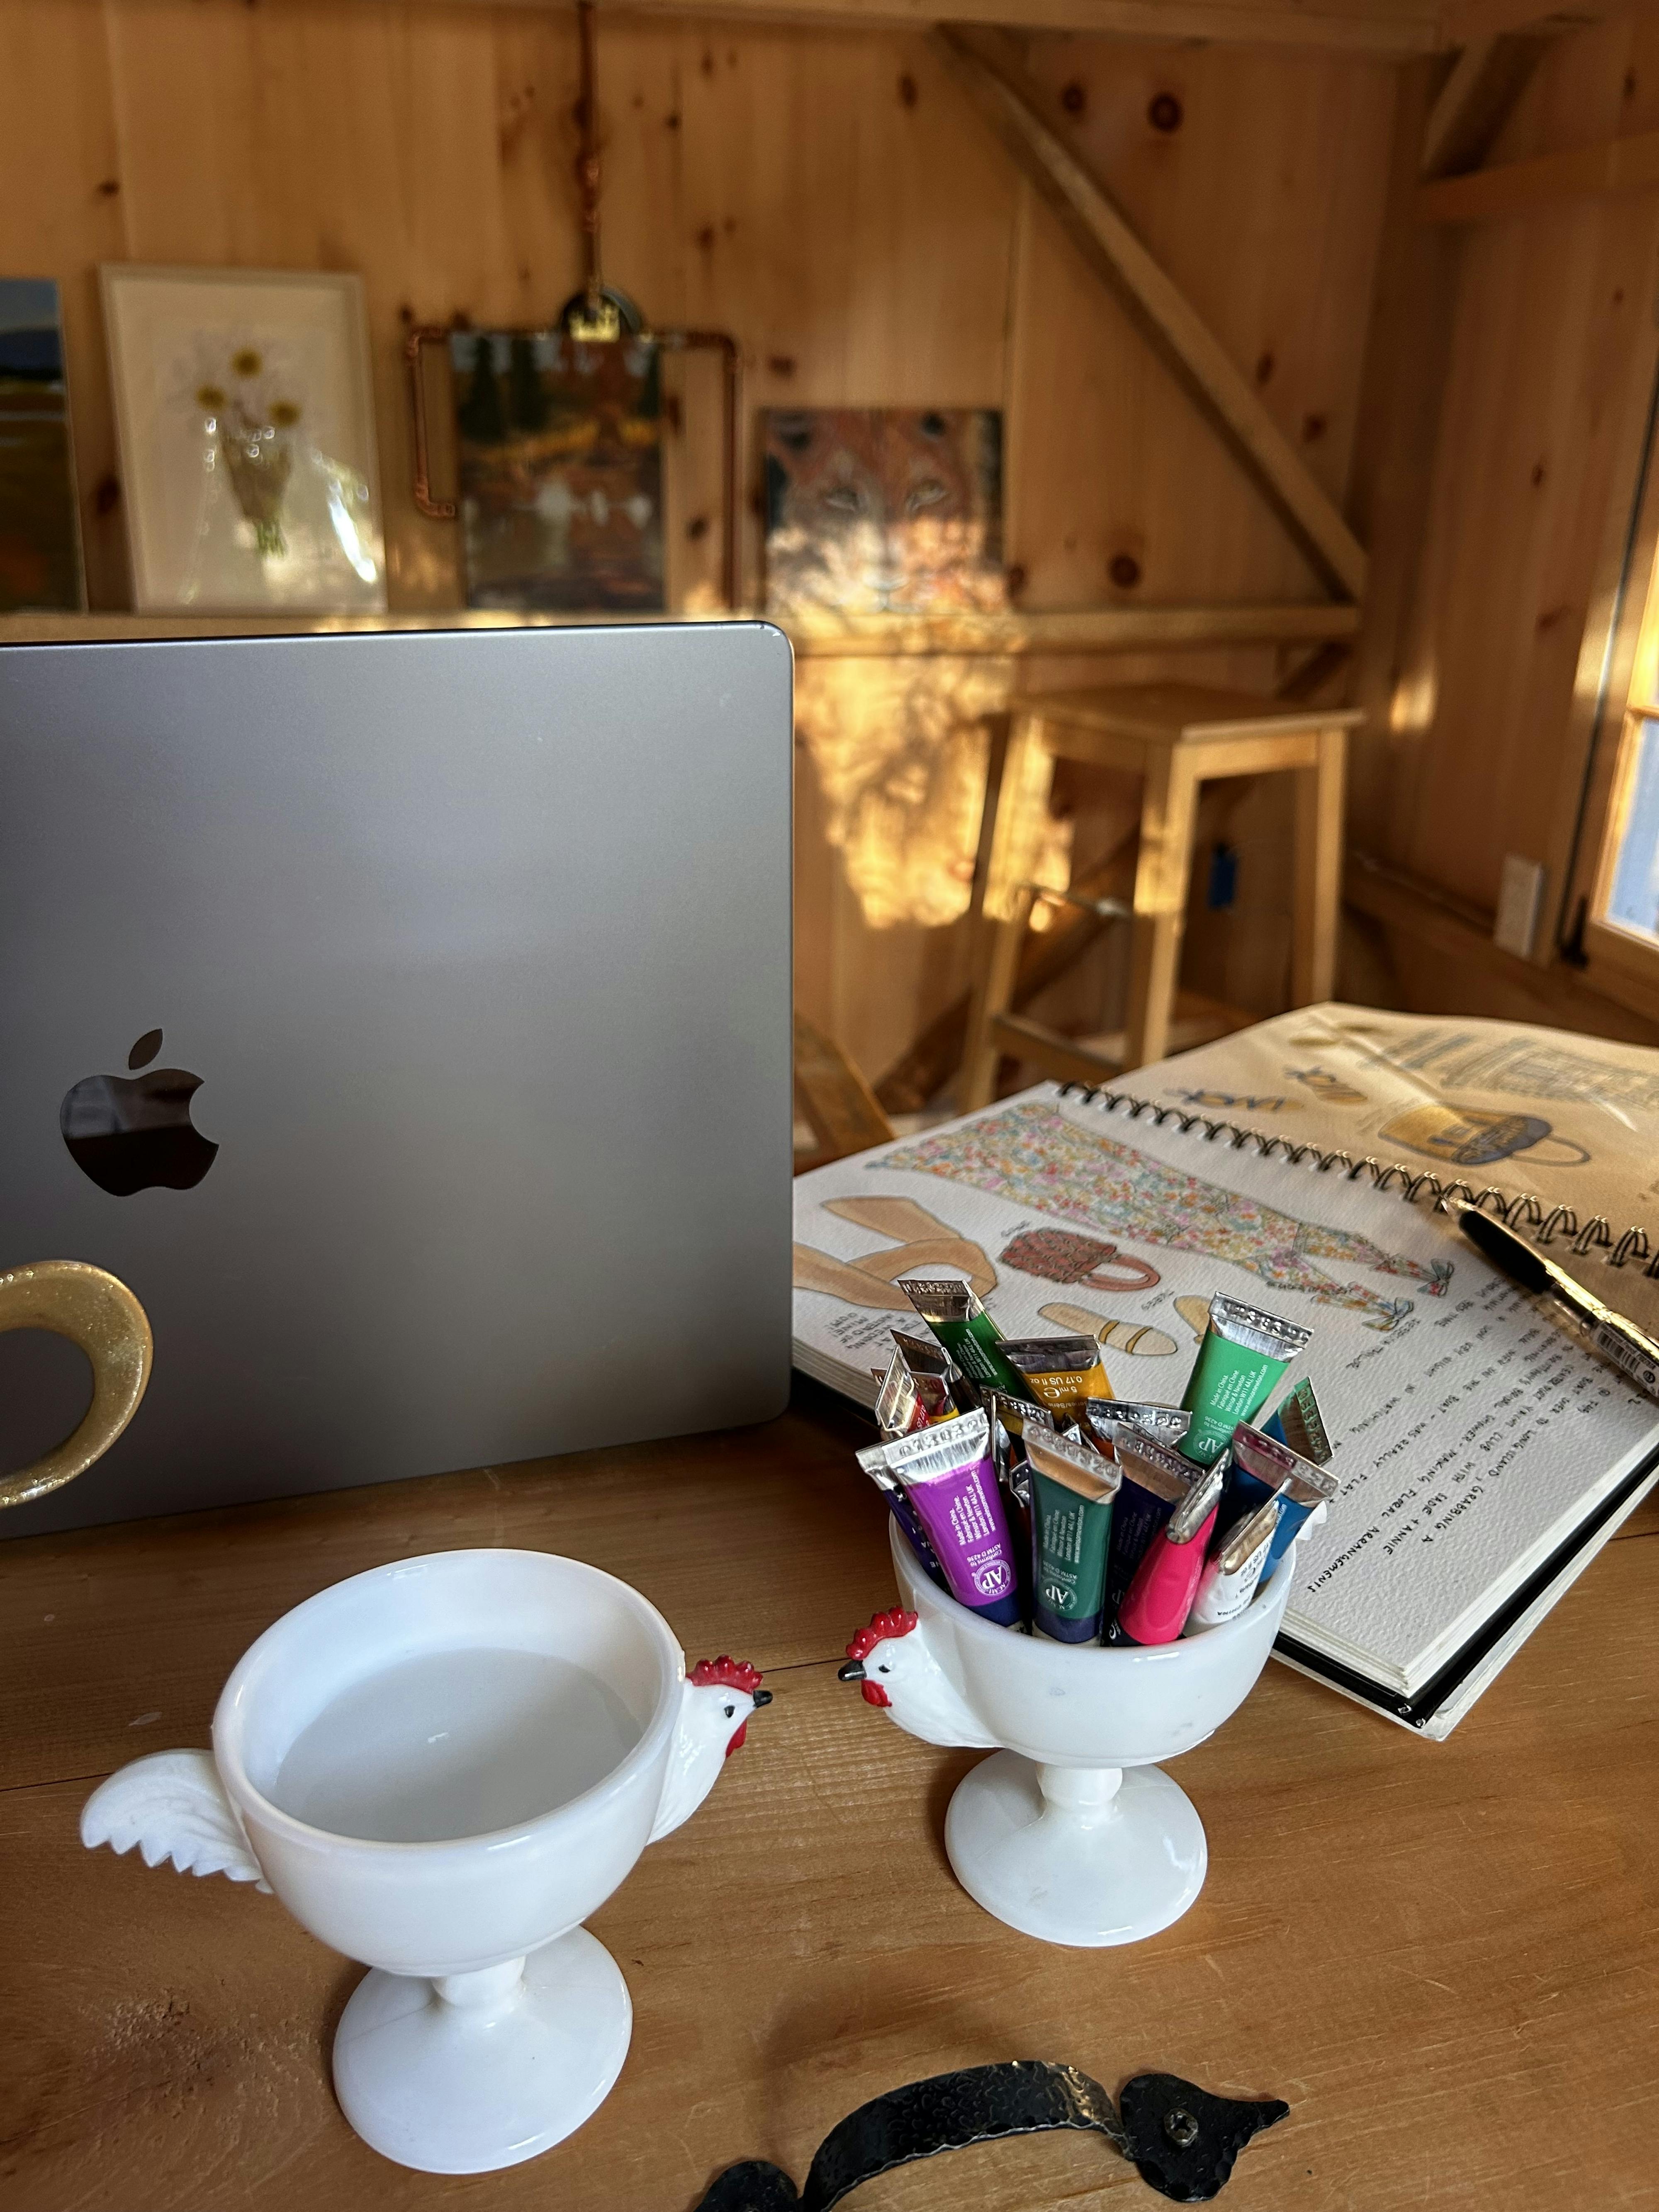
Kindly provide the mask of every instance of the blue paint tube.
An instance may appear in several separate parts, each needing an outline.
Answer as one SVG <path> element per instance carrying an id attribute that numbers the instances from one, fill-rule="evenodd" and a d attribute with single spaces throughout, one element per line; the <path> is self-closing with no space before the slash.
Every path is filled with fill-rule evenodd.
<path id="1" fill-rule="evenodd" d="M 942 1569 L 914 1508 L 897 1480 L 887 1470 L 882 1455 L 884 1447 L 877 1446 L 858 1453 L 860 1466 L 883 1493 L 891 1514 L 924 1571 L 940 1589 L 947 1588 Z"/>
<path id="2" fill-rule="evenodd" d="M 1102 1640 L 1109 1644 L 1127 1642 L 1117 1620 L 1119 1609 L 1132 1586 L 1142 1560 L 1200 1474 L 1200 1470 L 1171 1447 L 1119 1423 L 1111 1438 L 1122 1480 L 1114 1505 L 1103 1596 L 1104 1620 Z"/>
<path id="3" fill-rule="evenodd" d="M 1239 1516 L 1253 1513 L 1277 1493 L 1279 1498 L 1278 1521 L 1259 1579 L 1265 1585 L 1296 1536 L 1312 1515 L 1336 1497 L 1340 1486 L 1335 1475 L 1249 1424 L 1241 1422 L 1235 1430 L 1227 1495 L 1223 1502 L 1229 1528 Z"/>

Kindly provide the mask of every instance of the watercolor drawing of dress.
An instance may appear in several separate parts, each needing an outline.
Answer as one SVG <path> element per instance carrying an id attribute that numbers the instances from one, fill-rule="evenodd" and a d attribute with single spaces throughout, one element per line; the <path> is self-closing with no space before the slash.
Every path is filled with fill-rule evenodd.
<path id="1" fill-rule="evenodd" d="M 1413 1309 L 1410 1298 L 1389 1299 L 1363 1285 L 1339 1281 L 1311 1261 L 1320 1259 L 1414 1280 L 1431 1296 L 1443 1295 L 1452 1270 L 1448 1261 L 1422 1262 L 1386 1251 L 1362 1236 L 1310 1223 L 1174 1168 L 1105 1138 L 1079 1131 L 1050 1106 L 1033 1102 L 975 1122 L 898 1146 L 874 1165 L 924 1172 L 965 1183 L 1050 1215 L 1109 1230 L 1128 1240 L 1225 1261 L 1249 1270 L 1275 1290 L 1301 1291 L 1320 1303 L 1362 1311 L 1371 1327 L 1388 1330 Z"/>

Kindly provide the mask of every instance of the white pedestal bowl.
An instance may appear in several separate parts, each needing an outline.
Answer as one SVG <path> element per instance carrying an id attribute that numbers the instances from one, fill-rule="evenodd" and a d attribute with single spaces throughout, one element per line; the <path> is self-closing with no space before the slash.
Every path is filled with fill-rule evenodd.
<path id="1" fill-rule="evenodd" d="M 621 1972 L 581 1923 L 623 1882 L 643 1850 L 696 1809 L 766 1692 L 752 1668 L 726 1660 L 702 1663 L 690 1675 L 669 1626 L 637 1591 L 588 1565 L 534 1551 L 479 1550 L 434 1554 L 374 1569 L 323 1591 L 274 1624 L 237 1662 L 216 1708 L 212 1752 L 170 1751 L 134 1762 L 99 1787 L 82 1810 L 82 1840 L 266 1887 L 318 1939 L 373 1969 L 349 2001 L 335 2039 L 334 2082 L 347 2119 L 372 2147 L 405 2166 L 435 2172 L 489 2172 L 534 2156 L 579 2128 L 609 2094 L 629 2051 L 632 2006 Z"/>
<path id="2" fill-rule="evenodd" d="M 1194 1747 L 1229 1718 L 1252 1689 L 1266 1662 L 1295 1577 L 1295 1546 L 1245 1614 L 1230 1624 L 1166 1646 L 1134 1649 L 1066 1645 L 1025 1636 L 981 1620 L 931 1583 L 896 1526 L 890 1540 L 903 1609 L 876 1617 L 843 1674 L 906 1731 L 933 1743 L 996 1748 L 954 1792 L 945 1826 L 947 1855 L 962 1886 L 988 1912 L 1019 1931 L 1059 1945 L 1102 1947 L 1140 1941 L 1179 1919 L 1200 1894 L 1208 1863 L 1205 1830 L 1186 1793 L 1155 1764 Z"/>

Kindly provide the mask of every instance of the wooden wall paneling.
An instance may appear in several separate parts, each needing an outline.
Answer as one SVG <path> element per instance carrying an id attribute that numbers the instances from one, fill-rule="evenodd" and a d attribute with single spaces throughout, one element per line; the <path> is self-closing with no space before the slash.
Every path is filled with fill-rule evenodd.
<path id="1" fill-rule="evenodd" d="M 1458 888 L 1491 908 L 1505 853 L 1553 860 L 1561 850 L 1561 752 L 1577 676 L 1581 641 L 1613 502 L 1631 496 L 1613 482 L 1617 456 L 1628 449 L 1629 384 L 1638 338 L 1653 317 L 1659 206 L 1635 200 L 1571 206 L 1486 227 L 1464 237 L 1436 473 L 1407 649 L 1395 686 L 1389 787 L 1370 817 L 1375 846 L 1407 872 Z M 1606 128 L 1610 116 L 1641 128 L 1647 70 L 1634 64 L 1631 27 L 1609 26 L 1553 48 L 1500 142 L 1499 158 L 1528 152 L 1566 130 Z"/>
<path id="2" fill-rule="evenodd" d="M 1351 58 L 1044 38 L 1030 42 L 1030 72 L 1049 95 L 1045 118 L 1103 180 L 1132 223 L 1255 386 L 1269 414 L 1329 495 L 1340 501 L 1346 489 L 1365 331 L 1376 262 L 1397 70 Z"/>
<path id="3" fill-rule="evenodd" d="M 1007 555 L 1024 576 L 1021 605 L 1224 600 L 1250 579 L 1274 598 L 1308 599 L 1320 592 L 1317 579 L 1258 492 L 1162 362 L 1151 353 L 1122 307 L 1083 263 L 1052 216 L 1036 199 L 1018 271 L 1013 318 L 1022 337 L 1010 399 L 1018 460 L 1007 484 Z"/>
<path id="4" fill-rule="evenodd" d="M 693 38 L 685 75 L 688 278 L 686 313 L 692 321 L 738 330 L 750 362 L 749 435 L 760 407 L 891 404 L 999 405 L 1003 396 L 1010 238 L 1016 187 L 993 149 L 977 143 L 925 40 L 780 27 L 738 33 L 726 25 Z M 750 516 L 749 574 L 759 583 L 758 530 Z M 758 489 L 758 469 L 751 449 L 744 480 Z"/>
<path id="5" fill-rule="evenodd" d="M 953 58 L 973 103 L 1056 216 L 1084 258 L 1126 301 L 1139 329 L 1164 356 L 1332 592 L 1355 599 L 1364 592 L 1364 555 L 1337 507 L 1262 404 L 1255 386 L 1088 167 L 1047 123 L 1042 92 L 1000 38 L 945 27 L 935 35 Z"/>
<path id="6" fill-rule="evenodd" d="M 1015 185 L 995 152 L 966 129 L 938 63 L 921 40 L 720 29 L 705 38 L 683 31 L 689 319 L 738 331 L 750 362 L 745 483 L 758 497 L 757 412 L 763 405 L 1001 404 Z M 821 905 L 797 904 L 804 1008 L 870 1073 L 886 1066 L 964 981 L 965 938 L 949 921 L 965 908 L 984 741 L 976 716 L 1006 696 L 1007 668 L 940 658 L 902 665 L 856 662 L 801 667 L 797 678 L 803 775 L 833 866 L 809 871 Z M 748 573 L 760 585 L 757 517 L 748 516 Z"/>
<path id="7" fill-rule="evenodd" d="M 99 260 L 125 258 L 127 206 L 100 8 L 89 0 L 42 0 L 39 6 L 0 9 L 0 266 L 7 274 L 56 277 L 60 286 L 78 499 L 89 604 L 118 604 L 129 592 L 125 526 L 119 507 L 114 432 L 95 265 Z"/>
<path id="8" fill-rule="evenodd" d="M 1437 81 L 1437 64 L 1423 61 L 1401 71 L 1394 119 L 1382 237 L 1371 307 L 1353 465 L 1351 512 L 1371 552 L 1371 571 L 1352 693 L 1368 717 L 1350 742 L 1350 817 L 1356 834 L 1367 846 L 1380 847 L 1399 757 L 1413 747 L 1425 696 L 1417 614 L 1429 595 L 1423 573 L 1427 519 L 1434 489 L 1439 425 L 1455 295 L 1455 240 L 1416 221 L 1414 200 Z"/>
<path id="9" fill-rule="evenodd" d="M 1316 611 L 1318 585 L 1264 502 L 1013 172 L 924 36 L 908 30 L 605 13 L 599 46 L 606 270 L 658 322 L 732 329 L 745 349 L 745 485 L 756 490 L 755 411 L 764 404 L 1001 404 L 1009 441 L 1008 554 L 1026 572 L 1024 605 L 1042 611 L 1305 601 Z M 368 289 L 393 608 L 447 613 L 459 597 L 456 532 L 414 514 L 402 337 L 410 321 L 539 322 L 578 281 L 574 193 L 575 26 L 568 9 L 337 0 L 17 0 L 0 15 L 0 252 L 64 283 L 83 504 L 112 473 L 113 438 L 94 270 L 100 259 L 360 270 Z M 1272 351 L 1264 402 L 1330 495 L 1340 495 L 1357 383 L 1351 325 L 1370 275 L 1390 72 L 1371 42 L 1378 16 L 1330 0 L 1317 11 L 1209 10 L 1231 32 L 1342 33 L 1331 53 L 1184 51 L 1052 37 L 1031 50 L 1064 128 L 1118 134 L 1097 157 L 1249 374 Z M 858 663 L 846 676 L 864 724 L 839 750 L 801 774 L 799 954 L 803 1006 L 874 1073 L 965 984 L 963 933 L 939 919 L 873 922 L 828 830 L 848 788 L 878 806 L 900 804 L 916 734 Z M 718 367 L 696 358 L 673 366 L 682 427 L 668 439 L 671 579 L 694 602 L 717 573 Z M 951 817 L 970 811 L 976 714 L 1013 665 L 933 663 L 914 684 L 944 775 L 926 788 Z M 1146 641 L 1110 665 L 1126 681 L 1184 668 L 1267 688 L 1275 653 L 1250 644 L 1176 660 Z M 119 507 L 87 525 L 94 604 L 118 607 L 126 591 Z M 1121 836 L 1122 795 L 1092 792 L 1055 835 L 1088 860 Z M 1018 664 L 1024 685 L 1099 680 L 1098 659 L 1067 659 L 1060 632 Z M 1110 945 L 1054 991 L 1081 1021 L 1116 988 Z M 1154 133 L 1145 109 L 1168 78 L 1185 102 L 1180 132 Z M 758 520 L 744 515 L 747 580 L 758 584 Z M 1075 76 L 1086 82 L 1085 113 L 1073 118 L 1058 97 Z M 1107 564 L 1127 550 L 1140 580 L 1114 588 Z M 1426 6 L 1395 11 L 1412 38 L 1428 22 Z"/>

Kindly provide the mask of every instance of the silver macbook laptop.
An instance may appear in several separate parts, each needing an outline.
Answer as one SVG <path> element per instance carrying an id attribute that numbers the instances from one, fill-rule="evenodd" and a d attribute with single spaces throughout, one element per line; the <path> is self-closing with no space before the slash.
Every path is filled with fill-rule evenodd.
<path id="1" fill-rule="evenodd" d="M 0 648 L 0 1266 L 58 1257 L 95 1261 L 137 1293 L 155 1329 L 155 1376 L 134 1424 L 102 1462 L 52 1497 L 0 1516 L 0 1536 L 374 1481 L 759 1420 L 781 1410 L 789 1379 L 792 655 L 775 629 L 741 623 Z M 0 1468 L 21 1466 L 58 1442 L 87 1401 L 82 1355 L 58 1339 L 0 1335 Z"/>

